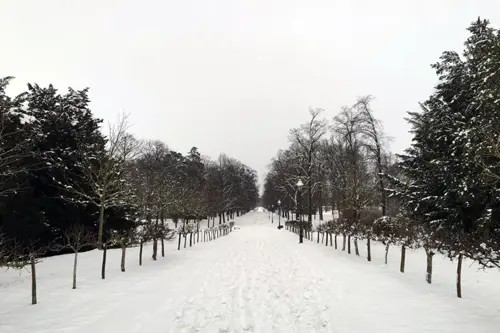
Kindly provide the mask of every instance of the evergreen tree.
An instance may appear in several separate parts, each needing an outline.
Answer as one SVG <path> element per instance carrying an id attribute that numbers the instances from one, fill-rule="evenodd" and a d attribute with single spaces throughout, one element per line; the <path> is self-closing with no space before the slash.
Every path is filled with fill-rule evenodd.
<path id="1" fill-rule="evenodd" d="M 498 193 L 499 181 L 489 181 L 484 166 L 495 168 L 499 161 L 486 158 L 491 147 L 488 143 L 495 131 L 486 130 L 499 123 L 500 113 L 497 108 L 500 101 L 500 91 L 497 84 L 500 77 L 500 63 L 498 53 L 500 46 L 499 32 L 490 27 L 488 21 L 479 19 L 468 28 L 471 35 L 466 41 L 463 56 L 455 52 L 444 52 L 439 62 L 433 65 L 439 78 L 439 82 L 432 96 L 422 104 L 422 113 L 410 113 L 409 119 L 414 131 L 414 137 L 412 145 L 402 157 L 401 167 L 410 181 L 401 185 L 399 194 L 403 205 L 416 221 L 423 224 L 426 230 L 439 239 L 439 249 L 445 251 L 451 258 L 458 257 L 459 275 L 463 255 L 479 261 L 483 265 L 500 265 L 499 248 L 500 227 Z M 460 284 L 457 284 L 457 294 L 461 296 Z"/>

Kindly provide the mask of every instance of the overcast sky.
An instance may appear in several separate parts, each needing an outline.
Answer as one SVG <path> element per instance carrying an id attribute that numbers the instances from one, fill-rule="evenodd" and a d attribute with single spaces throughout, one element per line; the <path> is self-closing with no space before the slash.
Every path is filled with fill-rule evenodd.
<path id="1" fill-rule="evenodd" d="M 185 152 L 196 145 L 204 155 L 215 157 L 222 151 L 259 171 L 262 180 L 270 160 L 279 149 L 287 147 L 288 130 L 308 120 L 308 107 L 326 108 L 325 117 L 331 119 L 342 106 L 354 103 L 357 96 L 368 94 L 375 96 L 374 108 L 388 135 L 393 136 L 392 151 L 401 152 L 410 142 L 409 127 L 403 119 L 407 110 L 418 111 L 418 102 L 425 100 L 432 91 L 436 78 L 430 66 L 444 50 L 460 50 L 467 35 L 466 28 L 477 16 L 489 18 L 496 27 L 500 24 L 500 0 L 274 0 L 156 0 L 127 1 L 120 0 L 0 0 L 0 76 L 16 76 L 10 92 L 20 92 L 29 81 L 45 85 L 52 83 L 59 89 L 90 87 L 93 113 L 106 121 L 111 121 L 123 110 L 131 115 L 133 125 L 132 132 L 141 138 L 162 140 L 172 149 Z"/>

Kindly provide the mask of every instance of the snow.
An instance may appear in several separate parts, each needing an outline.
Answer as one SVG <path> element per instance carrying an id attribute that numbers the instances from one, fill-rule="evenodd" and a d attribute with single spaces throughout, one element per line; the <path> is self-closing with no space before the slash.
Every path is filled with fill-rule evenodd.
<path id="1" fill-rule="evenodd" d="M 500 272 L 495 270 L 481 271 L 464 263 L 463 284 L 464 299 L 457 299 L 454 293 L 455 265 L 436 255 L 434 259 L 434 284 L 425 283 L 425 254 L 420 251 L 407 251 L 407 273 L 399 274 L 399 250 L 392 246 L 388 266 L 383 265 L 384 249 L 381 244 L 373 243 L 373 263 L 366 262 L 364 244 L 360 242 L 361 258 L 309 240 L 299 246 L 298 236 L 284 229 L 277 230 L 277 223 L 271 224 L 267 212 L 253 212 L 235 220 L 239 229 L 226 236 L 177 251 L 175 242 L 166 246 L 166 257 L 155 262 L 151 260 L 151 246 L 145 247 L 143 267 L 138 266 L 138 247 L 127 250 L 127 273 L 120 272 L 120 250 L 108 251 L 107 280 L 100 280 L 100 251 L 81 253 L 79 259 L 78 290 L 71 290 L 72 254 L 44 259 L 38 266 L 39 305 L 30 305 L 30 278 L 28 272 L 0 271 L 0 333 L 51 332 L 261 332 L 385 332 L 455 332 L 497 332 L 500 321 L 498 302 L 500 294 Z"/>

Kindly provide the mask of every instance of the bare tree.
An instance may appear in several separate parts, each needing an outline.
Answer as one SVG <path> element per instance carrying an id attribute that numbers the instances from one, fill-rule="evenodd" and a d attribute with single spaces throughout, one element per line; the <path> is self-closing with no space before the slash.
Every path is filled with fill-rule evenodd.
<path id="1" fill-rule="evenodd" d="M 334 124 L 333 128 L 337 136 L 338 148 L 346 162 L 341 164 L 344 169 L 339 171 L 343 176 L 343 189 L 341 189 L 342 197 L 343 214 L 351 228 L 351 233 L 348 235 L 348 250 L 350 245 L 350 234 L 355 235 L 354 242 L 356 254 L 359 254 L 357 239 L 360 234 L 360 230 L 357 230 L 362 211 L 370 204 L 373 199 L 373 191 L 374 187 L 368 169 L 367 157 L 364 150 L 364 143 L 361 137 L 362 132 L 363 120 L 358 112 L 352 108 L 348 107 L 344 107 L 339 115 L 334 118 Z"/>
<path id="2" fill-rule="evenodd" d="M 19 242 L 13 239 L 7 239 L 4 233 L 1 237 L 2 246 L 0 254 L 0 264 L 9 268 L 21 270 L 28 266 L 30 267 L 31 281 L 31 293 L 32 305 L 37 304 L 37 285 L 36 264 L 41 261 L 40 257 L 49 250 L 49 246 L 41 246 L 37 241 Z"/>
<path id="3" fill-rule="evenodd" d="M 64 231 L 63 236 L 62 243 L 52 246 L 52 250 L 60 251 L 67 248 L 71 249 L 74 253 L 73 273 L 72 284 L 72 289 L 76 289 L 78 255 L 81 249 L 87 247 L 92 246 L 96 244 L 95 233 L 92 229 L 88 228 L 83 225 L 79 224 L 74 224 L 68 228 Z"/>
<path id="4" fill-rule="evenodd" d="M 386 216 L 387 196 L 385 186 L 384 171 L 385 173 L 385 166 L 383 162 L 383 141 L 384 137 L 381 122 L 375 118 L 372 110 L 370 104 L 372 100 L 372 96 L 366 96 L 358 99 L 358 100 L 354 107 L 359 114 L 362 123 L 360 128 L 361 132 L 366 138 L 366 147 L 368 151 L 372 156 L 375 161 L 377 173 L 378 185 L 378 190 L 380 194 L 380 204 L 382 211 L 382 215 Z"/>
<path id="5" fill-rule="evenodd" d="M 140 245 L 139 254 L 139 264 L 141 267 L 142 263 L 143 247 L 144 244 L 152 239 L 152 235 L 153 231 L 151 230 L 152 224 L 148 223 L 143 223 L 138 226 L 138 228 L 136 232 L 137 238 L 139 241 L 139 247 Z"/>
<path id="6" fill-rule="evenodd" d="M 325 119 L 319 119 L 320 114 L 324 111 L 321 109 L 317 108 L 308 110 L 311 116 L 310 121 L 300 127 L 291 130 L 289 138 L 291 142 L 296 144 L 298 148 L 298 151 L 306 162 L 304 173 L 307 188 L 308 206 L 308 222 L 312 222 L 312 214 L 313 204 L 312 206 L 313 193 L 315 185 L 313 176 L 314 174 L 316 152 L 318 149 L 321 138 L 326 134 L 327 127 Z"/>
<path id="7" fill-rule="evenodd" d="M 124 230 L 117 232 L 115 235 L 115 241 L 119 243 L 120 244 L 121 252 L 121 259 L 120 263 L 121 271 L 125 273 L 126 267 L 126 250 L 129 244 L 133 242 L 134 240 L 134 233 L 130 230 Z"/>
<path id="8" fill-rule="evenodd" d="M 109 131 L 107 145 L 106 149 L 93 156 L 82 156 L 83 160 L 79 167 L 86 188 L 77 187 L 71 184 L 62 184 L 65 188 L 82 202 L 89 202 L 95 204 L 99 209 L 99 220 L 97 244 L 99 249 L 103 249 L 103 237 L 105 218 L 105 210 L 113 207 L 126 205 L 132 196 L 131 191 L 124 178 L 125 172 L 126 162 L 137 153 L 133 149 L 136 145 L 127 133 L 129 126 L 127 115 L 121 114 L 114 125 L 109 125 Z"/>

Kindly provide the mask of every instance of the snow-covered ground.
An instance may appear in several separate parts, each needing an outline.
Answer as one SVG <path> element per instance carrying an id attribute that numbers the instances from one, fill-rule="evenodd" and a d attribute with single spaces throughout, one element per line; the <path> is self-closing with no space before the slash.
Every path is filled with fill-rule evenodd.
<path id="1" fill-rule="evenodd" d="M 128 249 L 127 272 L 121 273 L 119 267 L 120 250 L 109 251 L 107 280 L 100 280 L 100 251 L 81 254 L 77 290 L 71 290 L 72 255 L 48 258 L 38 265 L 39 305 L 30 305 L 30 280 L 28 272 L 19 273 L 14 271 L 0 272 L 0 332 L 69 332 L 287 332 L 416 332 L 468 332 L 497 332 L 500 325 L 500 274 L 497 270 L 478 271 L 476 267 L 464 266 L 463 299 L 457 299 L 454 294 L 454 264 L 443 258 L 435 257 L 434 282 L 431 286 L 424 281 L 425 257 L 418 251 L 408 253 L 407 274 L 398 273 L 399 252 L 391 248 L 389 266 L 383 264 L 383 246 L 374 244 L 373 262 L 309 241 L 299 246 L 297 236 L 283 229 L 276 230 L 277 223 L 271 224 L 267 212 L 253 212 L 235 220 L 240 228 L 227 236 L 177 252 L 175 244 L 167 244 L 166 257 L 155 262 L 150 259 L 151 247 L 146 247 L 143 267 L 138 266 L 138 248 Z"/>

